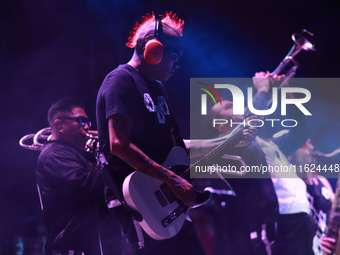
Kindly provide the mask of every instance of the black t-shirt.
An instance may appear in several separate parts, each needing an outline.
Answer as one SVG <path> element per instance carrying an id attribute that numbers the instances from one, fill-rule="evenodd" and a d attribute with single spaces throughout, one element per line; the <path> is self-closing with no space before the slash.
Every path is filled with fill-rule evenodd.
<path id="1" fill-rule="evenodd" d="M 96 206 L 101 200 L 104 204 L 104 186 L 98 175 L 93 167 L 78 150 L 68 144 L 54 141 L 47 144 L 39 156 L 38 160 L 36 173 L 38 186 L 40 190 L 43 208 L 43 214 L 48 234 L 45 247 L 47 254 L 51 254 L 52 250 L 78 250 L 85 251 L 96 254 L 92 249 L 99 249 L 99 244 L 97 236 L 97 229 Z"/>
<path id="2" fill-rule="evenodd" d="M 158 81 L 151 81 L 144 78 L 130 65 L 125 64 L 120 66 L 108 74 L 104 80 L 99 90 L 97 98 L 97 122 L 101 147 L 105 154 L 116 182 L 120 185 L 126 176 L 135 170 L 119 158 L 110 153 L 110 148 L 108 126 L 108 118 L 116 114 L 122 114 L 131 118 L 133 122 L 132 129 L 129 135 L 130 141 L 149 157 L 157 163 L 162 164 L 166 158 L 171 149 L 174 145 L 171 133 L 173 126 L 173 119 L 170 115 L 165 91 L 162 83 Z"/>

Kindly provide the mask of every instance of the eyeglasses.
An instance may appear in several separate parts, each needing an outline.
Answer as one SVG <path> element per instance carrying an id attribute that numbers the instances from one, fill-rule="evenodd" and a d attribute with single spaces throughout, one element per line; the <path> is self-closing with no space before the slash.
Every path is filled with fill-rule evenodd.
<path id="1" fill-rule="evenodd" d="M 78 116 L 80 117 L 64 117 L 58 118 L 62 120 L 65 119 L 70 119 L 75 121 L 80 125 L 84 127 L 86 123 L 87 123 L 90 128 L 91 126 L 91 121 L 89 120 L 90 119 L 83 116 Z"/>
<path id="2" fill-rule="evenodd" d="M 165 44 L 164 48 L 165 50 L 170 52 L 176 54 L 176 60 L 177 60 L 181 57 L 182 53 L 182 51 L 180 51 L 172 47 L 166 46 Z"/>

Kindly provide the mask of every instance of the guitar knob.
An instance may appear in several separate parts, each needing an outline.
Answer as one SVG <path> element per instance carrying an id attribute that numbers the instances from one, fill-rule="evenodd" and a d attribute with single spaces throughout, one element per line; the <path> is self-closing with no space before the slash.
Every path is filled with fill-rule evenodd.
<path id="1" fill-rule="evenodd" d="M 169 219 L 172 220 L 176 219 L 176 213 L 172 213 L 169 215 Z"/>

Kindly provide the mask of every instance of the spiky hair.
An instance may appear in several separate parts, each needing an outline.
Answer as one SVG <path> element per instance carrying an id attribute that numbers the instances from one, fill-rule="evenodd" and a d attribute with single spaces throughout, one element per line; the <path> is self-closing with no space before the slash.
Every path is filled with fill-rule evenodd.
<path id="1" fill-rule="evenodd" d="M 142 19 L 141 23 L 137 22 L 136 23 L 133 29 L 130 33 L 130 35 L 126 44 L 127 47 L 131 48 L 135 48 L 137 44 L 137 40 L 139 39 L 141 34 L 145 29 L 147 27 L 155 22 L 155 17 L 153 11 L 152 14 L 146 14 L 146 16 L 143 16 Z M 162 23 L 167 25 L 173 29 L 181 36 L 183 35 L 182 33 L 184 25 L 184 21 L 183 20 L 178 18 L 178 16 L 170 11 L 171 12 L 166 12 L 165 15 L 161 15 Z"/>

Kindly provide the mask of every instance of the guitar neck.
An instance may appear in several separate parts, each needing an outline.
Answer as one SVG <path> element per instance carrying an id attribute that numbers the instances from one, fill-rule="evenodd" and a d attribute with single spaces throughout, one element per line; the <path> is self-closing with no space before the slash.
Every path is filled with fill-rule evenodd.
<path id="1" fill-rule="evenodd" d="M 237 144 L 243 139 L 243 132 L 242 132 L 245 127 L 244 126 L 240 128 L 233 134 L 224 142 L 211 151 L 210 153 L 206 155 L 202 158 L 191 165 L 181 176 L 182 177 L 187 180 L 190 178 L 190 170 L 194 168 L 195 168 L 196 165 L 205 165 L 211 163 L 216 157 L 220 157 L 225 154 L 230 152 L 235 146 Z"/>

